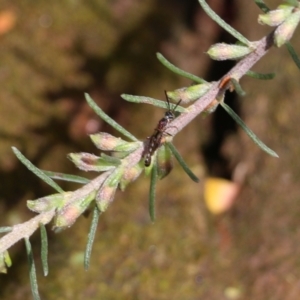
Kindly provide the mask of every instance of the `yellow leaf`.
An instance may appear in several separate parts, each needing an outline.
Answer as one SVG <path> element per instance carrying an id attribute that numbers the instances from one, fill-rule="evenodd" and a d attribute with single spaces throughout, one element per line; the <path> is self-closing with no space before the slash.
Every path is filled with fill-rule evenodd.
<path id="1" fill-rule="evenodd" d="M 11 10 L 5 10 L 1 12 L 0 13 L 0 35 L 4 34 L 9 31 L 15 26 L 16 20 L 16 13 Z"/>
<path id="2" fill-rule="evenodd" d="M 237 196 L 240 189 L 240 185 L 231 181 L 220 178 L 215 178 L 211 177 L 206 179 L 204 185 L 204 197 L 205 203 L 209 211 L 213 214 L 220 214 L 228 210 L 232 205 Z"/>

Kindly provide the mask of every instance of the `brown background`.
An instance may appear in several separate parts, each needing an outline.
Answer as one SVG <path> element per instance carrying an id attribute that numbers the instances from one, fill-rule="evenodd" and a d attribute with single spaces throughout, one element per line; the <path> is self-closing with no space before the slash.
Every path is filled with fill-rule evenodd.
<path id="1" fill-rule="evenodd" d="M 159 183 L 157 193 L 157 220 L 153 226 L 149 220 L 147 203 L 149 180 L 143 175 L 123 193 L 118 192 L 114 204 L 101 216 L 89 272 L 84 271 L 82 261 L 90 219 L 81 217 L 71 229 L 58 234 L 49 231 L 49 277 L 43 278 L 39 257 L 40 245 L 38 233 L 32 237 L 38 273 L 39 289 L 43 299 L 247 299 L 264 300 L 299 299 L 300 287 L 300 219 L 300 197 L 298 180 L 300 176 L 298 117 L 299 113 L 299 72 L 284 47 L 271 51 L 254 69 L 261 72 L 276 72 L 276 78 L 268 83 L 244 77 L 241 82 L 247 94 L 242 100 L 231 94 L 226 100 L 261 139 L 279 154 L 279 160 L 270 157 L 256 147 L 220 108 L 211 116 L 197 118 L 174 139 L 175 144 L 193 170 L 201 179 L 200 185 L 192 182 L 177 164 L 170 176 Z M 212 43 L 219 41 L 235 42 L 204 14 L 196 0 L 185 1 L 173 0 L 55 1 L 23 1 L 15 2 L 2 0 L 0 6 L 0 142 L 0 225 L 18 224 L 34 216 L 26 209 L 26 201 L 54 192 L 18 163 L 11 151 L 11 146 L 16 146 L 40 168 L 69 173 L 81 174 L 66 158 L 67 153 L 80 151 L 98 154 L 87 135 L 97 131 L 114 132 L 95 116 L 84 100 L 83 93 L 88 92 L 107 113 L 142 140 L 151 134 L 163 111 L 149 106 L 127 103 L 118 96 L 122 93 L 142 95 L 163 99 L 163 91 L 190 85 L 190 81 L 174 75 L 156 60 L 155 53 L 160 52 L 180 68 L 210 80 L 217 80 L 232 66 L 231 62 L 212 62 L 204 53 Z M 229 211 L 217 217 L 210 214 L 203 203 L 203 179 L 209 175 L 232 179 L 236 166 L 245 166 L 246 175 L 239 197 Z M 208 2 L 225 20 L 251 40 L 258 40 L 271 29 L 256 24 L 258 9 L 252 1 L 213 1 Z M 0 299 L 32 299 L 24 246 L 20 242 L 9 251 L 14 262 L 7 275 L 0 274 Z M 299 32 L 295 32 L 292 43 L 300 53 Z M 274 8 L 281 2 L 269 0 L 267 4 Z M 64 189 L 74 190 L 77 186 L 62 184 Z M 91 179 L 95 174 L 83 174 Z"/>

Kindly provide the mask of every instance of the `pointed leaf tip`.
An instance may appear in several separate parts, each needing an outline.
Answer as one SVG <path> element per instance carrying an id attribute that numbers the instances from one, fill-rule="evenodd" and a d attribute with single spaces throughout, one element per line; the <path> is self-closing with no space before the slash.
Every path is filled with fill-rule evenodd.
<path id="1" fill-rule="evenodd" d="M 224 109 L 237 123 L 245 132 L 252 140 L 255 144 L 265 152 L 270 155 L 274 157 L 279 157 L 277 153 L 265 145 L 247 126 L 242 120 L 225 102 L 219 104 L 224 108 Z"/>

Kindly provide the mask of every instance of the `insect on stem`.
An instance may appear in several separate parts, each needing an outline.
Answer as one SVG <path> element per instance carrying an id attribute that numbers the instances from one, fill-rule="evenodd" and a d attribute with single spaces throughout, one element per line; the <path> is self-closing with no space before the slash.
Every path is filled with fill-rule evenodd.
<path id="1" fill-rule="evenodd" d="M 175 111 L 178 105 L 180 104 L 181 100 L 179 100 L 175 107 L 171 110 L 170 103 L 166 90 L 165 93 L 167 104 L 167 110 L 165 113 L 164 117 L 159 121 L 157 126 L 155 129 L 153 134 L 149 138 L 149 142 L 146 150 L 144 156 L 145 158 L 144 163 L 146 167 L 150 166 L 152 157 L 154 153 L 161 145 L 163 136 L 168 135 L 168 132 L 166 132 L 166 128 L 167 130 L 169 124 L 175 119 Z"/>

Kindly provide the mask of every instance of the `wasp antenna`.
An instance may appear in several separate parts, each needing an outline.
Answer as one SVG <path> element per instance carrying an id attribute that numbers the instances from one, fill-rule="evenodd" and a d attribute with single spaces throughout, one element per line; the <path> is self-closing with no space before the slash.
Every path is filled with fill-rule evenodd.
<path id="1" fill-rule="evenodd" d="M 164 92 L 166 97 L 167 105 L 167 110 L 170 111 L 171 111 L 170 106 L 170 102 L 169 98 L 167 94 L 167 92 L 165 89 Z"/>
<path id="2" fill-rule="evenodd" d="M 173 110 L 174 113 L 176 109 L 181 102 L 182 100 L 181 98 L 177 103 Z"/>
<path id="3" fill-rule="evenodd" d="M 167 92 L 165 89 L 164 92 L 166 97 L 167 105 L 167 107 L 168 105 L 167 110 L 174 113 L 179 104 L 181 103 L 182 99 L 179 100 L 173 109 L 171 109 L 170 105 L 170 101 L 168 95 L 167 96 Z"/>

